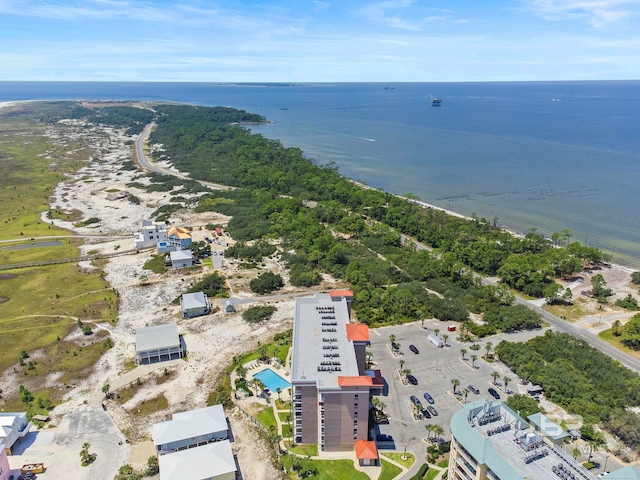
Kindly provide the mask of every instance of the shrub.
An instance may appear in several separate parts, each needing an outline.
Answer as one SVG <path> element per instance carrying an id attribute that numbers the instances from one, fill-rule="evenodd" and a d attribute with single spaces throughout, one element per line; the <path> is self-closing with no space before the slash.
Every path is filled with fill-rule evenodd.
<path id="1" fill-rule="evenodd" d="M 250 323 L 258 323 L 267 320 L 269 320 L 277 309 L 275 306 L 266 305 L 264 306 L 257 306 L 251 307 L 245 311 L 242 315 L 244 320 Z"/>
<path id="2" fill-rule="evenodd" d="M 263 294 L 270 293 L 283 287 L 284 286 L 284 282 L 281 276 L 270 272 L 266 272 L 251 280 L 249 285 L 252 291 L 256 293 Z"/>

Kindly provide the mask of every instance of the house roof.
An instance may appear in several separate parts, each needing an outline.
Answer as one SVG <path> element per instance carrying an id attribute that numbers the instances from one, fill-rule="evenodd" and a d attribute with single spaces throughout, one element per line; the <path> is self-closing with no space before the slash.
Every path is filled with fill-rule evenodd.
<path id="1" fill-rule="evenodd" d="M 173 414 L 172 420 L 153 425 L 152 436 L 155 445 L 162 445 L 182 440 L 209 434 L 229 430 L 223 408 L 220 404 L 214 406 Z M 206 475 L 201 477 L 189 477 L 192 478 L 206 478 Z"/>
<path id="2" fill-rule="evenodd" d="M 172 347 L 180 345 L 180 341 L 178 331 L 178 327 L 176 323 L 170 323 L 168 324 L 164 324 L 136 329 L 136 353 L 146 351 Z"/>
<path id="3" fill-rule="evenodd" d="M 362 376 L 338 376 L 338 385 L 342 387 L 343 386 L 373 386 L 373 382 L 371 377 L 367 375 Z"/>
<path id="4" fill-rule="evenodd" d="M 366 459 L 379 459 L 376 444 L 374 441 L 359 440 L 354 444 L 356 456 L 359 460 Z"/>
<path id="5" fill-rule="evenodd" d="M 353 297 L 353 294 L 354 295 L 352 290 L 342 289 L 339 289 L 335 290 L 331 290 L 328 292 L 330 296 L 330 297 L 334 298 L 335 297 Z"/>
<path id="6" fill-rule="evenodd" d="M 208 304 L 206 296 L 203 292 L 196 292 L 194 293 L 186 293 L 182 295 L 181 304 L 183 310 L 206 308 Z"/>
<path id="7" fill-rule="evenodd" d="M 189 250 L 177 250 L 175 251 L 171 251 L 170 254 L 171 261 L 184 260 L 192 260 L 193 256 L 191 251 Z"/>
<path id="8" fill-rule="evenodd" d="M 168 232 L 168 236 L 175 236 L 181 239 L 191 238 L 191 235 L 188 230 L 185 229 L 180 227 L 172 227 Z"/>
<path id="9" fill-rule="evenodd" d="M 207 479 L 215 479 L 219 476 L 237 471 L 235 460 L 228 440 L 224 440 L 159 456 L 160 480 L 182 480 Z"/>
<path id="10" fill-rule="evenodd" d="M 370 338 L 368 326 L 363 324 L 350 324 L 352 323 L 346 325 L 347 339 L 350 341 L 359 341 L 368 342 Z"/>

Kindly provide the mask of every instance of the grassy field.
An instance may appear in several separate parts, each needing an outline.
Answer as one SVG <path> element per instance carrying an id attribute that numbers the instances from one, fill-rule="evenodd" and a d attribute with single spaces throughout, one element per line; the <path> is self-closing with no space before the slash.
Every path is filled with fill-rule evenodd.
<path id="1" fill-rule="evenodd" d="M 0 399 L 0 409 L 39 411 L 38 398 L 57 402 L 76 382 L 91 375 L 91 368 L 111 345 L 107 332 L 95 330 L 92 335 L 81 335 L 71 342 L 67 337 L 79 330 L 78 318 L 91 328 L 96 321 L 116 322 L 117 318 L 118 298 L 99 271 L 85 272 L 76 263 L 0 271 L 0 373 L 13 369 L 20 381 L 36 397 L 30 402 L 22 402 L 19 395 L 6 395 Z M 41 220 L 41 214 L 49 210 L 48 199 L 55 185 L 65 178 L 65 174 L 74 171 L 85 164 L 92 152 L 81 140 L 54 141 L 44 136 L 47 126 L 38 120 L 42 114 L 55 114 L 64 104 L 22 104 L 18 107 L 23 113 L 10 108 L 0 110 L 0 129 L 3 133 L 0 143 L 0 218 L 3 227 L 0 231 L 0 240 L 15 239 L 25 241 L 0 243 L 0 264 L 22 263 L 47 259 L 76 257 L 80 253 L 74 240 L 61 237 L 59 245 L 13 250 L 5 248 L 25 243 L 34 244 L 53 239 L 37 240 L 41 236 L 59 236 L 71 233 Z M 78 212 L 59 212 L 51 213 L 51 219 L 71 217 L 78 218 Z M 22 350 L 29 356 L 20 359 Z M 47 381 L 55 373 L 56 381 Z M 57 386 L 44 388 L 45 383 Z"/>
<path id="2" fill-rule="evenodd" d="M 415 461 L 415 457 L 412 453 L 407 453 L 405 459 L 403 459 L 403 453 L 393 452 L 385 452 L 380 455 L 387 457 L 396 462 L 408 468 L 412 468 L 411 467 Z"/>
<path id="3" fill-rule="evenodd" d="M 608 342 L 612 344 L 617 348 L 638 359 L 640 359 L 640 351 L 636 351 L 629 348 L 624 345 L 621 341 L 624 338 L 621 336 L 614 336 L 612 329 L 607 329 L 597 334 L 601 339 Z"/>
<path id="4" fill-rule="evenodd" d="M 368 480 L 369 476 L 362 472 L 356 470 L 351 460 L 338 460 L 326 461 L 302 459 L 300 461 L 301 469 L 314 471 L 317 473 L 308 477 L 317 480 Z M 287 455 L 283 457 L 283 464 L 287 470 L 290 478 L 297 479 L 297 472 L 290 472 L 293 461 L 293 456 Z"/>
<path id="5" fill-rule="evenodd" d="M 378 480 L 391 480 L 397 476 L 397 475 L 403 471 L 398 467 L 384 460 L 381 460 L 381 464 L 382 470 Z"/>

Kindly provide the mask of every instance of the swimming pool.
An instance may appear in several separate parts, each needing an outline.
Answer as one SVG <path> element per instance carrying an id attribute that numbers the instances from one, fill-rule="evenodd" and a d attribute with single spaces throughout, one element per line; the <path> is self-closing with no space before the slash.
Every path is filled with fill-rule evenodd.
<path id="1" fill-rule="evenodd" d="M 283 390 L 290 387 L 292 385 L 290 383 L 271 369 L 267 368 L 260 372 L 253 375 L 253 377 L 259 380 L 271 391 L 276 392 L 279 387 L 282 391 Z"/>

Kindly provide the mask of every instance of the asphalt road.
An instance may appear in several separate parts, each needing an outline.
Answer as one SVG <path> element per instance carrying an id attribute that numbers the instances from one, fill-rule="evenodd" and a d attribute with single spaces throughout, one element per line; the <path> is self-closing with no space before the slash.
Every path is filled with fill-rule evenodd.
<path id="1" fill-rule="evenodd" d="M 162 168 L 149 161 L 144 152 L 144 145 L 152 129 L 156 124 L 152 122 L 145 127 L 136 141 L 136 153 L 138 161 L 143 168 L 156 173 L 175 176 L 182 179 L 189 180 L 194 180 L 188 176 L 179 174 Z M 232 187 L 199 180 L 196 181 L 203 185 L 213 189 L 222 190 L 234 189 L 236 187 Z"/>
<path id="2" fill-rule="evenodd" d="M 614 359 L 619 361 L 625 366 L 635 372 L 640 374 L 640 360 L 618 349 L 609 343 L 601 339 L 590 331 L 580 326 L 576 325 L 548 312 L 542 308 L 523 298 L 515 295 L 515 303 L 527 306 L 540 314 L 543 320 L 557 330 L 561 332 L 570 334 L 585 341 L 593 347 L 608 355 Z M 483 284 L 496 284 L 496 279 L 482 278 Z"/>

